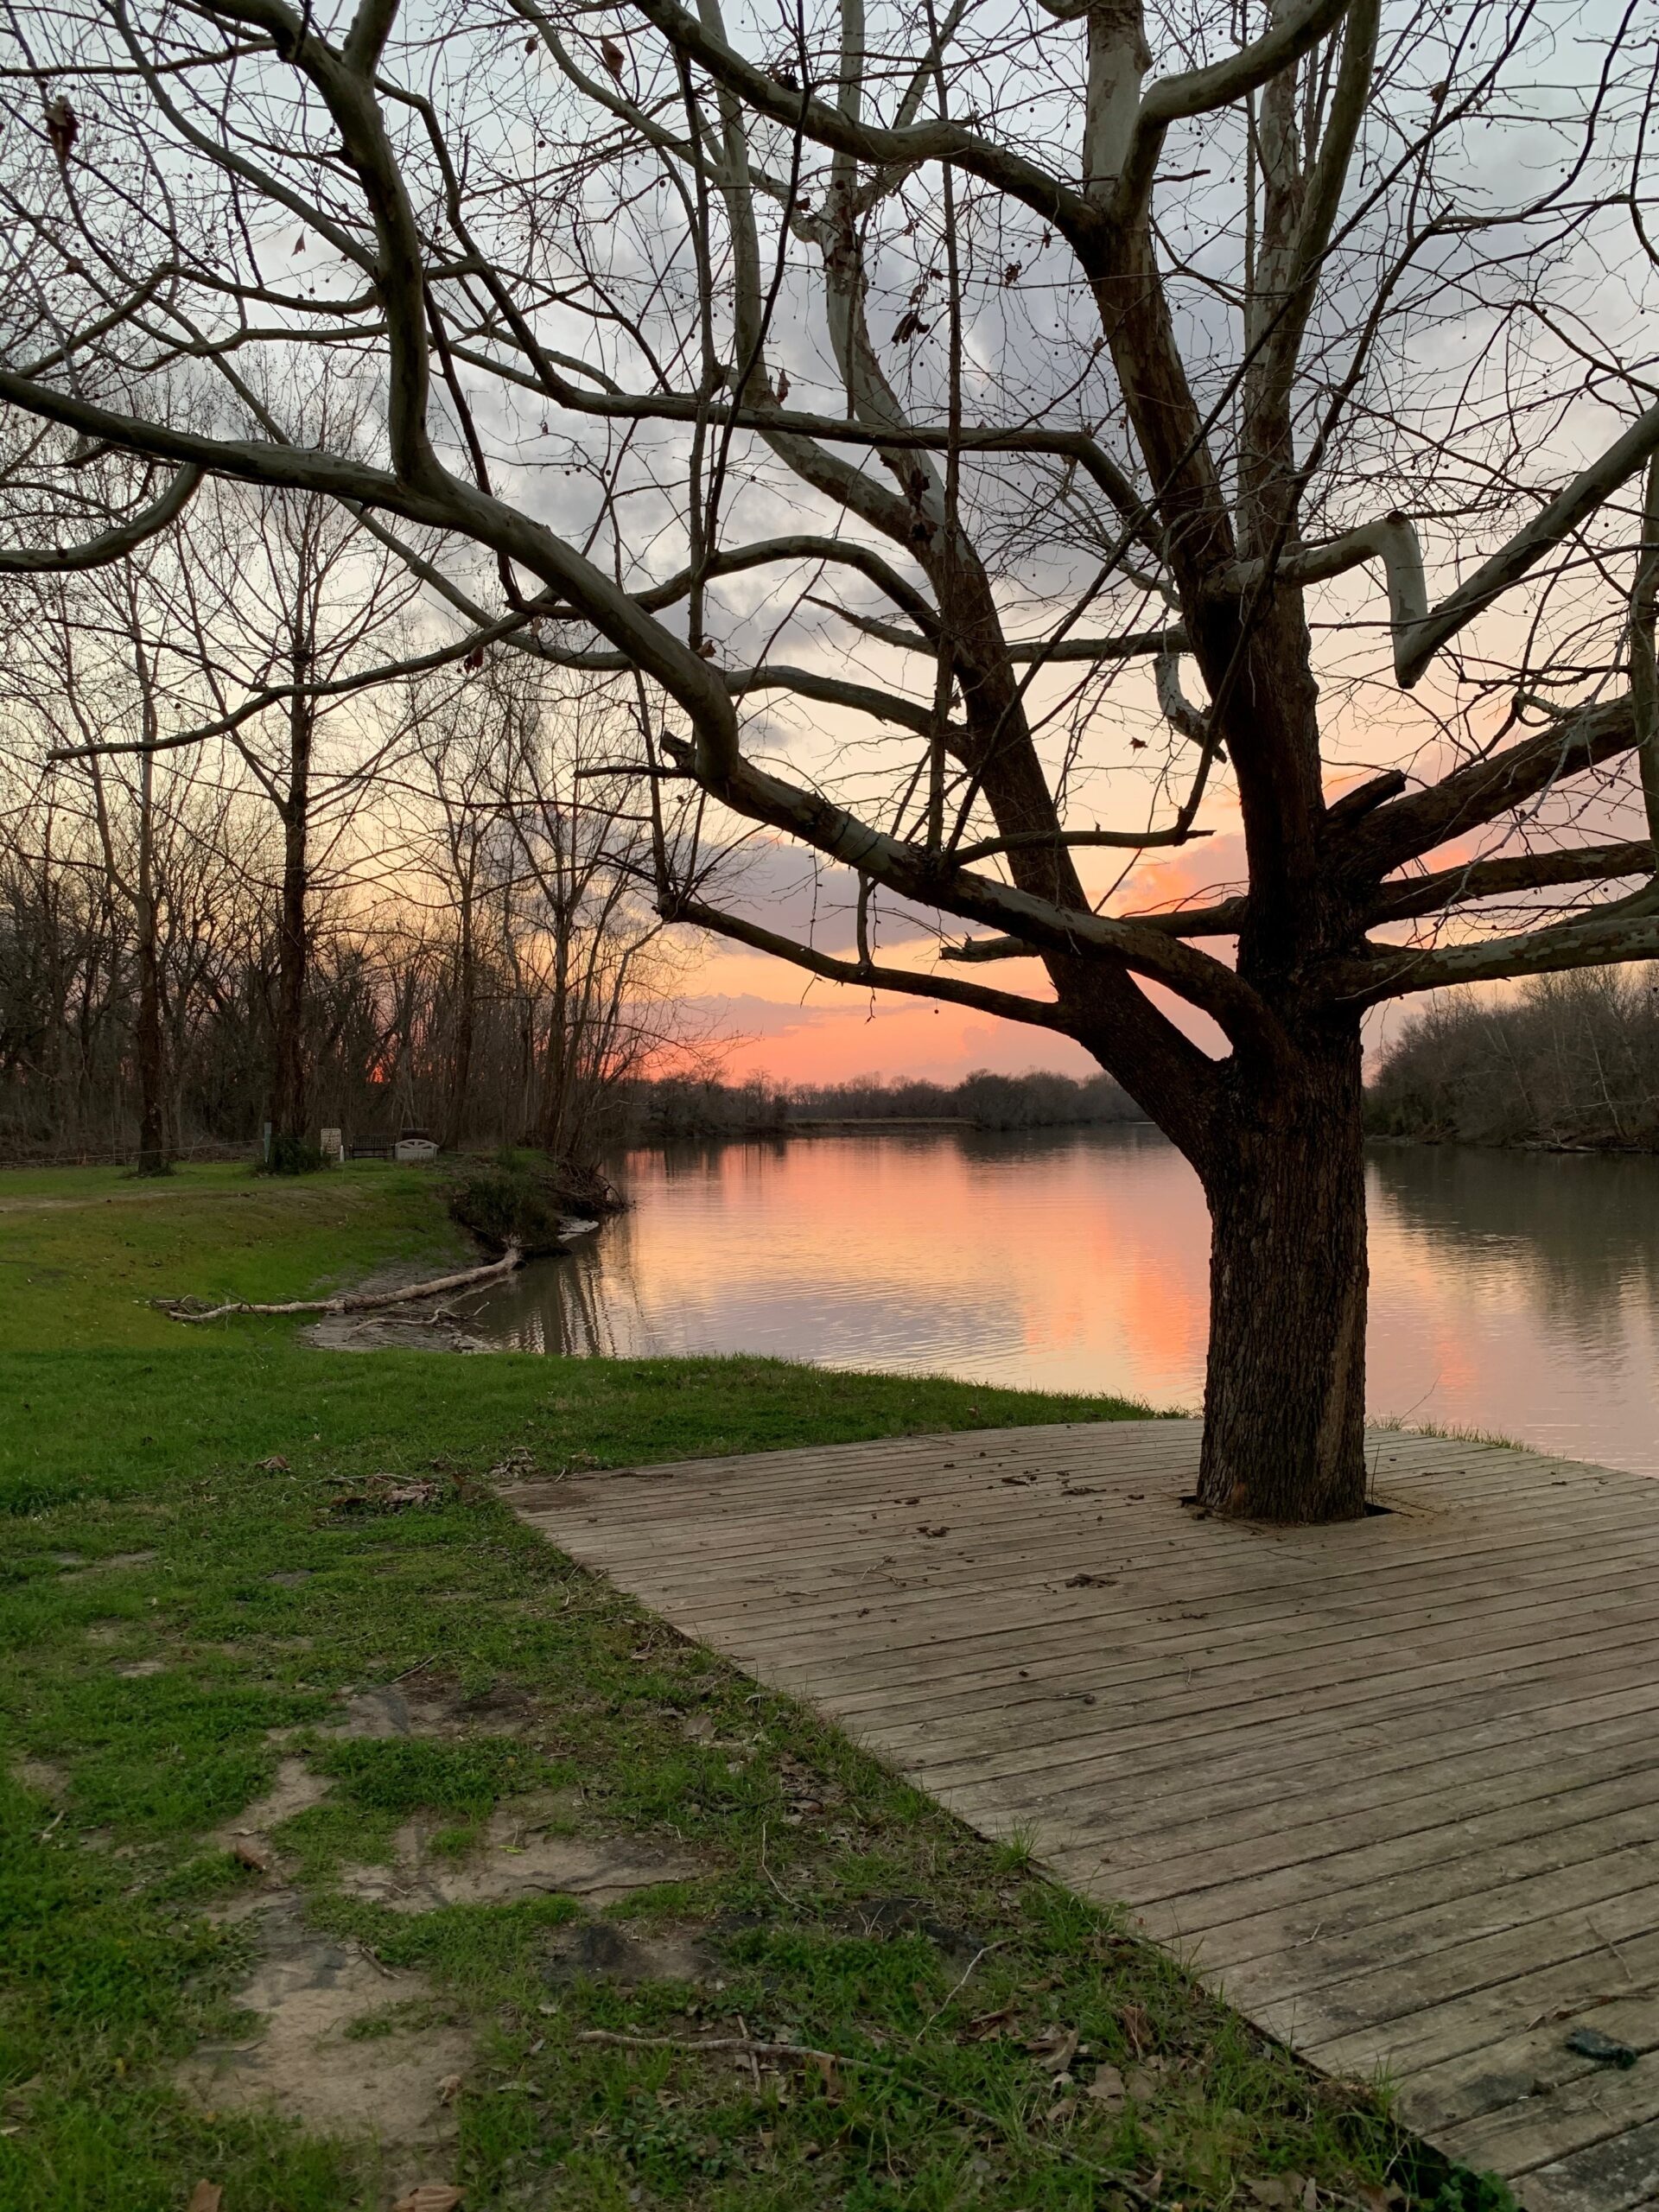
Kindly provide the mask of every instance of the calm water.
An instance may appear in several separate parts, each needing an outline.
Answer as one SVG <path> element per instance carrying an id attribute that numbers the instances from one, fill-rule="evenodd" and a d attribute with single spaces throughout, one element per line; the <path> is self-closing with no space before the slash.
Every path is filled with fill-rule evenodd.
<path id="1" fill-rule="evenodd" d="M 634 1205 L 568 1260 L 540 1264 L 475 1301 L 468 1325 L 501 1348 L 630 1356 L 746 1351 L 808 1358 L 832 1365 L 938 1371 L 1009 1384 L 1117 1392 L 1162 1405 L 1199 1405 L 1205 1332 L 1206 1218 L 1197 1180 L 1174 1150 L 1152 1131 L 1134 1128 L 1005 1136 L 931 1132 L 799 1139 L 629 1158 L 624 1173 Z M 1497 1430 L 1561 1452 L 1659 1475 L 1659 1161 L 1391 1147 L 1375 1151 L 1369 1167 L 1371 1230 L 1370 1402 L 1373 1412 Z"/>

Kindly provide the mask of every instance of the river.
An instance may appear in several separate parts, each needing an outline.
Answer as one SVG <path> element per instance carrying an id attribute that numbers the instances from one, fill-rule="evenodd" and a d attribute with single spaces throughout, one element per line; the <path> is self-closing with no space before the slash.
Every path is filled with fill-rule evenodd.
<path id="1" fill-rule="evenodd" d="M 633 1205 L 568 1259 L 540 1263 L 467 1304 L 467 1327 L 499 1349 L 620 1356 L 752 1351 L 850 1367 L 932 1371 L 1011 1385 L 1122 1394 L 1163 1408 L 1201 1403 L 1208 1225 L 1197 1179 L 1173 1147 L 1148 1128 L 1006 1135 L 929 1130 L 805 1137 L 628 1157 L 620 1171 Z M 1372 1413 L 1495 1433 L 1559 1452 L 1659 1475 L 1659 1160 L 1377 1146 L 1369 1158 L 1371 1277 L 1369 1396 Z"/>

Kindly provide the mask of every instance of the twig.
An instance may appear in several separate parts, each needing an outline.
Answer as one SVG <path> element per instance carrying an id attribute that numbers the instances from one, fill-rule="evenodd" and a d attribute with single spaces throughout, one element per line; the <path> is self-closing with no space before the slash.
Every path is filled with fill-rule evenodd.
<path id="1" fill-rule="evenodd" d="M 757 2059 L 760 2056 L 792 2059 L 821 2068 L 856 2067 L 896 2078 L 899 2070 L 885 2062 L 791 2043 L 769 2043 L 743 2035 L 696 2037 L 638 2035 L 596 2029 L 578 2031 L 576 2041 L 630 2049 L 734 2053 Z M 1126 2171 L 1099 2165 L 1063 2143 L 1050 2140 L 1043 2147 L 1155 2211 L 1161 2201 Z M 1007 2136 L 1010 2132 L 1007 2121 L 926 2082 L 905 2075 L 903 2084 Z"/>
<path id="2" fill-rule="evenodd" d="M 379 1688 L 392 1687 L 423 1671 L 440 1656 L 435 1652 L 428 1656 L 420 1662 L 376 1687 Z"/>
<path id="3" fill-rule="evenodd" d="M 766 1825 L 764 1821 L 761 1825 L 759 1861 L 760 1869 L 779 1897 L 785 1903 L 793 1908 L 796 1902 L 782 1887 L 772 1872 L 766 1862 Z"/>
<path id="4" fill-rule="evenodd" d="M 983 1958 L 994 1951 L 1005 1948 L 1014 1939 L 1010 1938 L 982 1947 L 973 1956 L 956 1983 L 941 2003 L 922 2024 L 912 2042 L 919 2040 L 919 2037 L 938 2019 L 966 1984 Z"/>
<path id="5" fill-rule="evenodd" d="M 524 1255 L 518 1245 L 510 1245 L 501 1259 L 464 1271 L 389 1292 L 346 1294 L 327 1300 L 260 1303 L 232 1301 L 206 1310 L 192 1310 L 177 1299 L 156 1299 L 146 1302 L 181 1321 L 198 1325 L 236 1314 L 285 1315 L 305 1313 L 335 1314 L 367 1310 L 417 1300 L 483 1282 L 514 1271 L 522 1262 Z"/>

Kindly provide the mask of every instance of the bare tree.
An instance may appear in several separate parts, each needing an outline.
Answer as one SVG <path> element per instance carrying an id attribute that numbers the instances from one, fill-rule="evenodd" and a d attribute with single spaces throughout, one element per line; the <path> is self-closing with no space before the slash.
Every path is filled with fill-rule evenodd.
<path id="1" fill-rule="evenodd" d="M 207 709 L 215 734 L 226 742 L 276 815 L 281 835 L 280 880 L 276 887 L 277 969 L 270 1109 L 271 1164 L 289 1169 L 312 1157 L 305 1055 L 307 981 L 311 953 L 311 895 L 347 842 L 364 793 L 392 766 L 405 734 L 381 694 L 354 679 L 391 651 L 395 629 L 418 585 L 407 569 L 335 502 L 302 493 L 226 484 L 195 504 L 170 587 L 156 613 L 181 700 Z M 358 415 L 348 397 L 313 378 L 302 401 L 305 417 L 348 447 L 358 433 Z"/>
<path id="2" fill-rule="evenodd" d="M 508 646 L 605 677 L 634 701 L 663 912 L 841 981 L 945 999 L 1076 1039 L 1128 1089 L 1196 1166 L 1214 1217 L 1211 1322 L 1201 1496 L 1217 1511 L 1319 1521 L 1361 1512 L 1365 1267 L 1360 1102 L 1362 1017 L 1382 1000 L 1452 982 L 1634 959 L 1659 951 L 1659 763 L 1652 628 L 1659 565 L 1659 415 L 1640 317 L 1653 298 L 1645 159 L 1654 61 L 1629 12 L 1591 22 L 1560 0 L 1273 0 L 1267 13 L 1185 0 L 1148 25 L 1135 0 L 754 9 L 728 31 L 718 2 L 507 0 L 517 45 L 493 11 L 363 0 L 350 17 L 273 0 L 71 0 L 18 37 L 9 98 L 5 350 L 15 564 L 94 563 L 173 524 L 199 473 L 329 497 L 396 543 L 461 624 L 429 662 Z M 854 879 L 855 946 L 845 956 L 710 890 L 702 836 L 740 823 L 804 847 Z M 300 345 L 349 356 L 383 409 L 372 459 L 258 399 L 247 365 Z M 1136 863 L 1238 823 L 1243 880 L 1149 906 Z M 883 903 L 970 962 L 1009 958 L 1024 988 L 874 955 Z M 105 443 L 173 465 L 170 485 L 99 509 L 75 464 Z M 230 385 L 251 429 L 204 430 L 188 378 Z"/>

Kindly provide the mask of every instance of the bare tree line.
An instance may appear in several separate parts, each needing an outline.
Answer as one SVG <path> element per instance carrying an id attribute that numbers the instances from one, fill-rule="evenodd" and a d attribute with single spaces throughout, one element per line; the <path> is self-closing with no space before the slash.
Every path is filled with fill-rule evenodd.
<path id="1" fill-rule="evenodd" d="M 69 0 L 16 28 L 0 206 L 9 268 L 0 345 L 11 570 L 78 575 L 189 539 L 225 484 L 325 500 L 423 585 L 425 626 L 390 654 L 407 671 L 523 660 L 591 680 L 613 715 L 616 818 L 639 828 L 658 914 L 859 987 L 932 996 L 1067 1035 L 1094 1055 L 1192 1160 L 1213 1215 L 1211 1347 L 1200 1496 L 1217 1512 L 1333 1520 L 1362 1512 L 1365 1270 L 1361 1022 L 1390 998 L 1659 954 L 1658 416 L 1651 337 L 1653 53 L 1636 9 L 1546 0 L 1175 0 L 813 6 L 546 0 L 375 0 L 299 10 L 287 0 Z M 853 944 L 821 943 L 810 918 L 745 904 L 722 855 L 754 836 L 795 845 L 857 880 Z M 243 726 L 226 702 L 175 700 L 155 729 L 57 748 L 60 760 L 213 743 Z M 252 713 L 308 707 L 387 675 L 363 665 L 327 678 L 295 654 L 252 679 Z M 933 930 L 937 963 L 877 957 L 883 913 Z M 1187 874 L 1160 894 L 1138 864 L 1173 853 Z M 316 362 L 335 365 L 353 404 L 319 401 Z"/>
<path id="2" fill-rule="evenodd" d="M 626 1086 L 649 1066 L 703 1064 L 702 1042 L 673 999 L 677 969 L 640 883 L 643 863 L 600 778 L 585 772 L 594 727 L 549 716 L 545 679 L 532 669 L 507 669 L 381 703 L 403 738 L 393 798 L 377 782 L 377 806 L 315 810 L 298 747 L 272 780 L 281 804 L 234 759 L 214 775 L 190 756 L 141 752 L 44 773 L 25 744 L 0 762 L 0 1160 L 114 1157 L 154 1173 L 181 1154 L 250 1151 L 268 1126 L 276 1166 L 306 1165 L 321 1126 L 340 1127 L 349 1143 L 379 1145 L 418 1125 L 448 1144 L 534 1143 L 564 1164 L 588 1167 L 616 1136 Z"/>
<path id="3" fill-rule="evenodd" d="M 635 1086 L 627 1097 L 624 1134 L 634 1141 L 669 1144 L 734 1137 L 777 1135 L 824 1124 L 880 1127 L 896 1122 L 954 1122 L 987 1132 L 1114 1125 L 1146 1119 L 1125 1091 L 1103 1075 L 1079 1079 L 1041 1071 L 1010 1075 L 977 1070 L 954 1084 L 914 1078 L 785 1085 L 758 1080 L 741 1084 L 673 1075 Z"/>
<path id="4" fill-rule="evenodd" d="M 1533 979 L 1510 997 L 1454 994 L 1424 1008 L 1383 1058 L 1368 1099 L 1370 1125 L 1380 1135 L 1435 1141 L 1641 1151 L 1659 1151 L 1659 970 L 1646 969 L 1592 970 Z"/>

